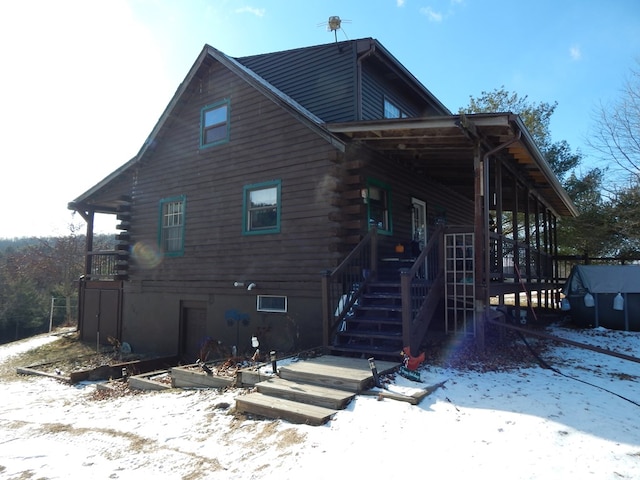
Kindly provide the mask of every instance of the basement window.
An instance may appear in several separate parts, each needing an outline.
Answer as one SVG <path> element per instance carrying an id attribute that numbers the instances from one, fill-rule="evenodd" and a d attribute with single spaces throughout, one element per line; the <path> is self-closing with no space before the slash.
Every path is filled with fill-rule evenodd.
<path id="1" fill-rule="evenodd" d="M 261 295 L 257 295 L 257 311 L 266 312 L 282 313 L 286 313 L 288 306 L 287 297 L 285 296 Z"/>
<path id="2" fill-rule="evenodd" d="M 201 148 L 215 145 L 229 141 L 229 123 L 230 111 L 228 99 L 205 107 L 201 110 L 201 137 L 200 144 Z"/>

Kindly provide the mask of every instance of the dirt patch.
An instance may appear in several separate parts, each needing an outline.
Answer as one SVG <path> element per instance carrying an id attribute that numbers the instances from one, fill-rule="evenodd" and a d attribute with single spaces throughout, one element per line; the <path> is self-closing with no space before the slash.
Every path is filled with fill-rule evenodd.
<path id="1" fill-rule="evenodd" d="M 95 345 L 91 346 L 79 341 L 77 332 L 62 334 L 54 341 L 23 353 L 10 357 L 0 364 L 0 379 L 4 380 L 26 378 L 16 373 L 16 368 L 38 364 L 47 364 L 56 365 L 52 369 L 58 368 L 71 372 L 80 358 L 89 358 L 96 355 Z M 97 363 L 103 360 L 99 359 L 93 359 L 92 363 Z"/>
<path id="2" fill-rule="evenodd" d="M 485 372 L 501 372 L 530 367 L 538 364 L 538 360 L 534 354 L 542 356 L 551 346 L 551 342 L 529 337 L 524 337 L 517 331 L 490 326 L 485 331 L 485 349 L 479 348 L 475 338 L 471 336 L 463 337 L 443 337 L 435 339 L 425 347 L 425 364 L 447 368 Z M 526 326 L 532 329 L 544 329 L 546 324 L 535 325 Z"/>

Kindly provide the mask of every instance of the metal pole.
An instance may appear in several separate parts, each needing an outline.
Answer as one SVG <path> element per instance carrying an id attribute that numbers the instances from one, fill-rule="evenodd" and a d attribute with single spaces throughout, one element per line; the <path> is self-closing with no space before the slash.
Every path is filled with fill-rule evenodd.
<path id="1" fill-rule="evenodd" d="M 49 334 L 52 330 L 53 314 L 54 309 L 55 297 L 52 296 L 51 299 L 51 304 L 49 322 Z"/>

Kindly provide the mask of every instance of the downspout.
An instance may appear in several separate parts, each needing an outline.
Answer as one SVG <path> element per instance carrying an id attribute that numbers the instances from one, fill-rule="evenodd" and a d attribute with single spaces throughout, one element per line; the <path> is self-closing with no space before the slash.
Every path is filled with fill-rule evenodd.
<path id="1" fill-rule="evenodd" d="M 372 43 L 368 50 L 357 58 L 356 65 L 356 108 L 356 114 L 357 116 L 356 121 L 363 121 L 362 114 L 362 61 L 375 53 L 375 45 L 376 44 Z"/>
<path id="2" fill-rule="evenodd" d="M 510 140 L 490 150 L 483 155 L 481 164 L 483 171 L 482 184 L 483 206 L 483 220 L 482 231 L 483 235 L 481 244 L 484 248 L 484 277 L 483 282 L 485 286 L 483 302 L 483 309 L 485 313 L 490 303 L 489 295 L 490 277 L 490 240 L 488 230 L 489 220 L 489 189 L 490 173 L 488 163 L 489 157 L 520 140 L 522 131 L 518 130 L 517 135 Z M 481 321 L 479 331 L 480 338 L 479 339 L 480 347 L 484 350 L 484 321 Z M 476 248 L 480 245 L 480 241 L 476 240 Z"/>

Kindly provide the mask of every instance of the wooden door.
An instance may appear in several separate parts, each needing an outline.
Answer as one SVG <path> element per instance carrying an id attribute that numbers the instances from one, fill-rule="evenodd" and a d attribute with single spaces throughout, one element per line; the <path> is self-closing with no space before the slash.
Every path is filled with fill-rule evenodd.
<path id="1" fill-rule="evenodd" d="M 412 205 L 412 255 L 417 257 L 427 244 L 427 206 L 425 201 L 412 197 L 411 201 Z M 420 275 L 425 278 L 427 270 L 427 259 L 425 258 L 424 272 Z"/>
<path id="2" fill-rule="evenodd" d="M 181 314 L 181 333 L 180 356 L 186 363 L 195 363 L 199 356 L 200 352 L 200 348 L 206 338 L 206 304 L 197 302 L 182 303 Z"/>
<path id="3" fill-rule="evenodd" d="M 121 282 L 86 282 L 81 285 L 80 338 L 84 341 L 105 345 L 109 344 L 108 339 L 110 337 L 120 340 L 121 328 L 122 287 Z"/>

